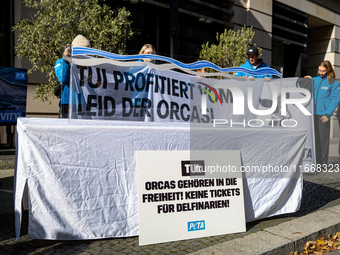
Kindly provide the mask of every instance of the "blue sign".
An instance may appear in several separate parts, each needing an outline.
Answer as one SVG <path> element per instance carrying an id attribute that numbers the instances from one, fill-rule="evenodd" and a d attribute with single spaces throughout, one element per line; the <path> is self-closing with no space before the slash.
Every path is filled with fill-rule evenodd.
<path id="1" fill-rule="evenodd" d="M 26 110 L 27 86 L 27 73 L 26 69 L 15 68 L 9 67 L 0 67 L 0 125 L 10 125 L 16 122 L 18 117 L 25 116 Z"/>
<path id="2" fill-rule="evenodd" d="M 198 221 L 194 221 L 186 223 L 188 224 L 188 230 L 189 232 L 192 231 L 205 230 L 205 220 L 202 220 Z"/>
<path id="3" fill-rule="evenodd" d="M 16 122 L 18 117 L 20 117 L 24 116 L 23 111 L 0 111 L 0 123 Z"/>

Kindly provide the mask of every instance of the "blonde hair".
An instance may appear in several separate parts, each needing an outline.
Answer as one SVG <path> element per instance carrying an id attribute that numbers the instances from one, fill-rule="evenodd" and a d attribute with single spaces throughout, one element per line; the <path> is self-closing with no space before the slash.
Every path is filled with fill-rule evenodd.
<path id="1" fill-rule="evenodd" d="M 149 48 L 153 48 L 152 49 L 155 55 L 156 53 L 155 47 L 151 44 L 145 44 L 141 49 L 139 53 L 140 54 L 144 54 L 144 51 Z"/>

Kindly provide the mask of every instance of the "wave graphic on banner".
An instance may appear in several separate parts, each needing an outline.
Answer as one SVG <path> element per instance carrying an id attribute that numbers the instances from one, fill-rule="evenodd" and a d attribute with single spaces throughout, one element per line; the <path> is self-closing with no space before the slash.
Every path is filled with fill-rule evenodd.
<path id="1" fill-rule="evenodd" d="M 263 68 L 259 70 L 250 70 L 246 68 L 241 67 L 237 67 L 221 68 L 214 64 L 208 61 L 203 61 L 205 60 L 194 62 L 195 63 L 186 64 L 171 58 L 157 55 L 153 54 L 129 55 L 121 55 L 95 49 L 84 47 L 72 47 L 72 56 L 81 55 L 92 55 L 99 56 L 112 59 L 114 60 L 129 61 L 141 59 L 149 59 L 163 61 L 171 63 L 181 68 L 186 69 L 192 70 L 204 68 L 211 68 L 217 71 L 224 72 L 243 72 L 252 75 L 274 75 L 282 78 L 282 74 L 276 70 L 271 68 Z"/>

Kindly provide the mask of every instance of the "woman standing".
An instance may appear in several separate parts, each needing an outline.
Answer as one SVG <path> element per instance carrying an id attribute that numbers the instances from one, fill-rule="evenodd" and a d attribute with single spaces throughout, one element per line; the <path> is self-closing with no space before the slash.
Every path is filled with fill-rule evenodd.
<path id="1" fill-rule="evenodd" d="M 314 96 L 314 129 L 315 137 L 316 159 L 317 167 L 327 167 L 328 161 L 329 144 L 330 128 L 330 119 L 340 100 L 340 95 L 339 82 L 335 80 L 335 74 L 331 63 L 327 60 L 320 62 L 318 69 L 318 76 L 313 78 L 314 89 L 313 88 Z M 307 78 L 312 78 L 311 76 L 304 76 Z"/>

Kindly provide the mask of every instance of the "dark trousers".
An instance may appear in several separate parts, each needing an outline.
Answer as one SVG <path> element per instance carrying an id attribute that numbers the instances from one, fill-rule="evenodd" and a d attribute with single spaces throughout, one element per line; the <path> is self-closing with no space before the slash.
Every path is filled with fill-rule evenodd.
<path id="1" fill-rule="evenodd" d="M 314 127 L 315 139 L 316 163 L 319 164 L 328 164 L 329 145 L 330 127 L 330 119 L 327 123 L 322 123 L 320 119 L 321 119 L 322 115 L 314 115 Z"/>
<path id="2" fill-rule="evenodd" d="M 69 106 L 68 104 L 61 104 L 60 108 L 61 114 L 61 118 L 68 118 Z"/>

